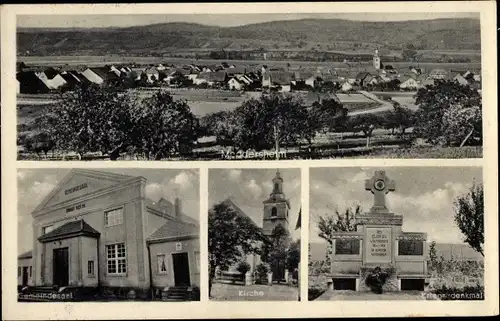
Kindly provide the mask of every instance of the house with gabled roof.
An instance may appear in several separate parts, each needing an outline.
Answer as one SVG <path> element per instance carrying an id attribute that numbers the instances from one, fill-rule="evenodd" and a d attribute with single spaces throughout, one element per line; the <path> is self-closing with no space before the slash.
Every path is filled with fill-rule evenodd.
<path id="1" fill-rule="evenodd" d="M 16 78 L 19 83 L 19 93 L 38 94 L 43 93 L 47 93 L 51 90 L 45 82 L 40 79 L 37 72 L 33 71 L 21 71 L 16 74 Z"/>
<path id="2" fill-rule="evenodd" d="M 463 86 L 471 85 L 470 84 L 470 82 L 461 74 L 456 74 L 452 81 L 454 81 L 458 83 Z"/>
<path id="3" fill-rule="evenodd" d="M 439 68 L 435 68 L 437 69 L 434 69 L 429 72 L 429 76 L 434 79 L 439 80 L 443 80 L 447 79 L 448 75 L 448 73 L 446 70 Z"/>
<path id="4" fill-rule="evenodd" d="M 51 289 L 74 288 L 122 288 L 133 289 L 138 296 L 148 296 L 154 289 L 163 291 L 168 296 L 172 291 L 186 293 L 194 287 L 199 286 L 199 224 L 197 220 L 183 212 L 180 199 L 176 198 L 173 204 L 163 198 L 156 202 L 145 197 L 146 178 L 86 169 L 72 169 L 32 212 L 33 221 L 32 278 L 28 283 L 33 292 Z"/>

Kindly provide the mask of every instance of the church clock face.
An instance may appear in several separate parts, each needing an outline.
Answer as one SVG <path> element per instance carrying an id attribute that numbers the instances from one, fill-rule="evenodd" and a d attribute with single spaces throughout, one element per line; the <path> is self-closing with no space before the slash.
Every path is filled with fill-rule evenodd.
<path id="1" fill-rule="evenodd" d="M 381 191 L 385 188 L 385 182 L 382 180 L 377 180 L 374 184 L 375 189 Z"/>

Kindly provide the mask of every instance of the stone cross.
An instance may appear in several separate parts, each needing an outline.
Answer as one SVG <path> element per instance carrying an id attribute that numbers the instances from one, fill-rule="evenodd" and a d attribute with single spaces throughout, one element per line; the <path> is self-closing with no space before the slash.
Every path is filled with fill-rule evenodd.
<path id="1" fill-rule="evenodd" d="M 385 202 L 385 194 L 395 190 L 395 181 L 391 180 L 385 175 L 385 171 L 376 171 L 373 177 L 365 181 L 365 190 L 371 191 L 374 196 L 374 203 L 372 207 L 372 212 L 388 212 Z"/>

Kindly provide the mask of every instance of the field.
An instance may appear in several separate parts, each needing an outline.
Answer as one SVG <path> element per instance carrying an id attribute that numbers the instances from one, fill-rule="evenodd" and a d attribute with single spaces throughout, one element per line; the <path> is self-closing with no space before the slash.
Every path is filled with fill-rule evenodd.
<path id="1" fill-rule="evenodd" d="M 22 61 L 28 65 L 52 66 L 73 65 L 100 66 L 107 64 L 125 64 L 132 63 L 144 65 L 151 64 L 189 64 L 193 63 L 203 65 L 210 65 L 219 64 L 225 60 L 205 59 L 199 59 L 199 60 L 187 58 L 161 57 L 125 56 L 110 55 L 108 56 L 27 56 L 18 57 L 18 62 Z M 277 67 L 286 67 L 289 63 L 291 68 L 321 68 L 325 69 L 334 68 L 347 68 L 346 64 L 342 62 L 335 62 L 327 61 L 323 62 L 313 61 L 297 61 L 285 60 L 281 61 L 263 60 L 230 60 L 230 62 L 236 65 L 260 65 L 264 64 Z M 418 65 L 425 69 L 441 68 L 446 69 L 481 69 L 481 62 L 471 63 L 425 63 L 423 62 Z M 407 68 L 415 63 L 407 62 L 390 62 L 396 68 Z M 363 62 L 359 66 L 369 66 L 372 62 Z"/>

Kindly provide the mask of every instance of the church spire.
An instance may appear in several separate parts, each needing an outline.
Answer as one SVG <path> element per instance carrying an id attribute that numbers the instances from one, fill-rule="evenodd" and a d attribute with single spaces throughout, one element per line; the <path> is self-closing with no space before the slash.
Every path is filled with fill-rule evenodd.
<path id="1" fill-rule="evenodd" d="M 271 198 L 277 199 L 282 198 L 284 198 L 283 189 L 283 180 L 279 171 L 279 169 L 277 169 L 275 177 L 272 179 L 273 185 L 272 193 L 270 194 Z"/>

